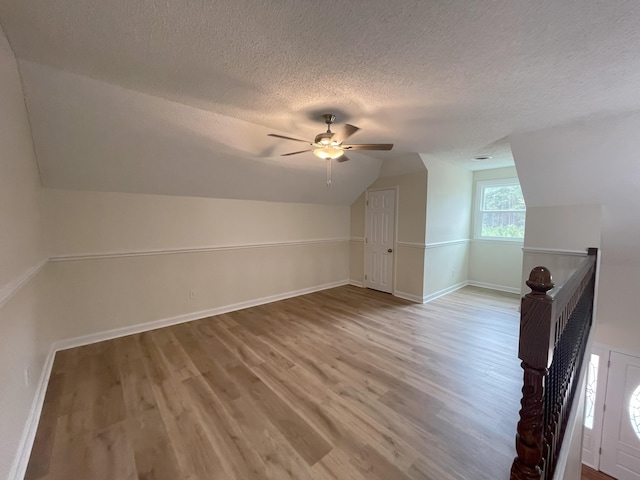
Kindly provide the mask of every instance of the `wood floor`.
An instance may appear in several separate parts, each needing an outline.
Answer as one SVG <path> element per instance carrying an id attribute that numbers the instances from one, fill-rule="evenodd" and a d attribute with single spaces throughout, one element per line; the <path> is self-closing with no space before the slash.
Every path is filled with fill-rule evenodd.
<path id="1" fill-rule="evenodd" d="M 518 316 L 516 296 L 468 287 L 424 305 L 416 305 L 376 291 L 346 286 L 275 303 L 65 351 L 57 354 L 26 479 L 66 480 L 203 479 L 245 480 L 260 479 L 408 480 L 447 479 L 492 480 L 507 479 L 512 462 L 522 374 L 517 357 Z"/>
<path id="2" fill-rule="evenodd" d="M 607 475 L 599 471 L 593 469 L 584 465 L 582 467 L 582 474 L 581 476 L 582 480 L 615 480 L 614 478 Z"/>

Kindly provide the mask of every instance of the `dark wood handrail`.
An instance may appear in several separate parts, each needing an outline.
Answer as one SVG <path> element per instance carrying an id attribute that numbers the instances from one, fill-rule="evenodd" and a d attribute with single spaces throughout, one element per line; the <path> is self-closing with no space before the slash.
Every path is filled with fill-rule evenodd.
<path id="1" fill-rule="evenodd" d="M 516 438 L 517 456 L 514 460 L 511 471 L 511 480 L 526 480 L 551 479 L 564 436 L 564 432 L 578 382 L 577 378 L 586 352 L 586 346 L 592 318 L 595 282 L 597 249 L 589 249 L 587 257 L 565 283 L 555 289 L 550 271 L 544 267 L 536 267 L 531 271 L 527 285 L 533 290 L 522 298 L 519 352 L 524 374 L 520 415 Z"/>

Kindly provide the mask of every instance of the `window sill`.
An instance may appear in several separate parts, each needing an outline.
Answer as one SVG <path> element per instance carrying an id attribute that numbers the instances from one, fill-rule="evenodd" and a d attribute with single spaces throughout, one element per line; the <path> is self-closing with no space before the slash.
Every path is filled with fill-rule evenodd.
<path id="1" fill-rule="evenodd" d="M 519 239 L 487 238 L 475 238 L 471 241 L 475 243 L 499 244 L 506 245 L 504 244 L 511 245 L 517 245 L 521 247 L 524 245 L 524 239 Z"/>

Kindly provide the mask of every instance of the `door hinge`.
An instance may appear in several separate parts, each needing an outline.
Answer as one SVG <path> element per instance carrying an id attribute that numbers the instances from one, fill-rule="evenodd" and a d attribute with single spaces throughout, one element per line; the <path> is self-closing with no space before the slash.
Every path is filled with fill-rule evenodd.
<path id="1" fill-rule="evenodd" d="M 368 243 L 368 237 L 365 237 L 365 243 Z"/>
<path id="2" fill-rule="evenodd" d="M 369 206 L 369 200 L 366 201 L 366 206 Z"/>
<path id="3" fill-rule="evenodd" d="M 367 280 L 367 276 L 365 273 L 364 279 Z"/>
<path id="4" fill-rule="evenodd" d="M 611 362 L 612 361 L 608 360 L 607 368 L 610 368 Z"/>
<path id="5" fill-rule="evenodd" d="M 602 449 L 600 446 L 599 451 L 599 455 L 603 454 L 602 453 Z"/>
<path id="6" fill-rule="evenodd" d="M 603 413 L 606 409 L 606 404 L 604 404 L 603 407 Z"/>

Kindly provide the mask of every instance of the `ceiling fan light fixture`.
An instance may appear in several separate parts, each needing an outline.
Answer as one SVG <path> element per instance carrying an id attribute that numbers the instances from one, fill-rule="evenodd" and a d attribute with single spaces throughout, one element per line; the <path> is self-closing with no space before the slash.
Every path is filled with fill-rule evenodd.
<path id="1" fill-rule="evenodd" d="M 330 145 L 328 145 L 323 147 L 314 149 L 313 153 L 316 157 L 327 160 L 337 159 L 344 154 L 343 150 Z"/>

